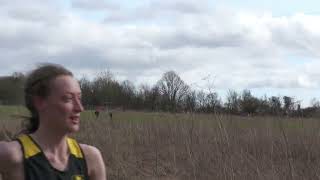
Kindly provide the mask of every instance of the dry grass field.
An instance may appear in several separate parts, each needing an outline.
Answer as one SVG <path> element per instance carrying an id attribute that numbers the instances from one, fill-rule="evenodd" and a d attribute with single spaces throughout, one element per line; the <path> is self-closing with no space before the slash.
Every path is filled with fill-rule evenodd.
<path id="1" fill-rule="evenodd" d="M 91 112 L 87 111 L 82 114 L 81 131 L 74 135 L 80 142 L 97 146 L 102 152 L 106 163 L 108 180 L 120 180 L 124 179 L 135 180 L 186 180 L 190 179 L 195 180 L 309 180 L 320 179 L 320 119 L 302 119 L 267 117 L 244 117 L 223 115 L 191 114 L 150 113 L 136 112 L 115 112 L 111 121 L 107 115 L 103 115 L 96 120 Z M 21 127 L 21 121 L 11 114 L 25 114 L 23 108 L 0 107 L 0 123 L 1 127 L 0 140 L 5 138 L 3 127 L 11 132 L 15 132 Z"/>

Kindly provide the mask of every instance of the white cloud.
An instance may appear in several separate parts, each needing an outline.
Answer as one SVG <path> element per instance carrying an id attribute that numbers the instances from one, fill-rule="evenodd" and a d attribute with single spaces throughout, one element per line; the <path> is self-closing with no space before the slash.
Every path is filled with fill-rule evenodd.
<path id="1" fill-rule="evenodd" d="M 109 10 L 113 10 L 121 8 L 117 5 L 118 4 L 107 2 L 109 1 L 99 0 L 71 0 L 71 4 L 73 8 L 76 8 L 84 10 L 93 11 Z"/>
<path id="2" fill-rule="evenodd" d="M 197 1 L 151 1 L 150 4 L 139 6 L 128 11 L 115 5 L 115 10 L 106 13 L 106 22 L 92 21 L 72 9 L 61 8 L 50 1 L 30 1 L 30 6 L 21 6 L 17 3 L 0 5 L 0 67 L 6 67 L 0 70 L 1 75 L 31 67 L 36 63 L 44 61 L 60 63 L 75 71 L 78 77 L 87 74 L 92 77 L 97 71 L 108 69 L 121 79 L 129 79 L 139 84 L 146 82 L 152 84 L 156 82 L 166 70 L 176 70 L 188 84 L 196 83 L 203 88 L 207 82 L 201 80 L 210 74 L 214 79 L 215 87 L 221 89 L 237 88 L 235 89 L 248 88 L 256 89 L 263 88 L 288 89 L 302 88 L 309 89 L 319 88 L 320 84 L 319 62 L 320 38 L 320 27 L 317 23 L 320 19 L 320 15 L 308 15 L 300 13 L 292 16 L 273 17 L 271 13 L 255 13 L 226 9 L 213 8 L 204 3 Z M 74 1 L 74 6 L 92 11 L 100 7 L 113 9 L 109 4 L 100 5 L 105 1 L 97 1 L 91 4 L 86 1 Z M 110 23 L 111 18 L 120 21 Z"/>

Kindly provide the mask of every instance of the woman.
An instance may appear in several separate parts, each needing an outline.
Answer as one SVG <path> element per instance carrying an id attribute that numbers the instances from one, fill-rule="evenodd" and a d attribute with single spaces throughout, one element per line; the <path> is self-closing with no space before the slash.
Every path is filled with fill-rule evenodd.
<path id="1" fill-rule="evenodd" d="M 106 180 L 105 166 L 100 151 L 96 148 L 92 146 L 84 144 L 79 144 L 73 139 L 68 135 L 78 131 L 80 123 L 80 113 L 84 110 L 81 101 L 81 90 L 79 85 L 73 74 L 62 66 L 51 64 L 47 64 L 41 66 L 33 71 L 28 77 L 25 86 L 25 98 L 26 106 L 31 113 L 31 118 L 24 134 L 21 134 L 16 141 L 6 142 L 0 142 L 0 174 L 2 174 L 4 180 L 41 180 L 45 179 L 52 180 Z"/>

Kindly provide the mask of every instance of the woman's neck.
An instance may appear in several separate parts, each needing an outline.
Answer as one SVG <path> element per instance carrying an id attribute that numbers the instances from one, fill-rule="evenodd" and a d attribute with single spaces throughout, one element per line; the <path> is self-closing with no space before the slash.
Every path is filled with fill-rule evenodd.
<path id="1" fill-rule="evenodd" d="M 31 134 L 31 136 L 38 144 L 42 150 L 42 151 L 51 165 L 52 166 L 56 169 L 63 171 L 67 169 L 69 156 L 70 154 L 68 147 L 66 137 L 67 139 L 67 135 L 60 135 L 56 133 L 52 130 L 39 128 L 35 133 Z"/>
<path id="2" fill-rule="evenodd" d="M 58 133 L 52 130 L 46 128 L 46 129 L 39 127 L 39 128 L 35 133 L 31 134 L 31 136 L 39 145 L 44 152 L 47 153 L 58 155 L 68 155 L 68 151 L 67 140 L 66 142 L 67 135 L 65 134 Z"/>

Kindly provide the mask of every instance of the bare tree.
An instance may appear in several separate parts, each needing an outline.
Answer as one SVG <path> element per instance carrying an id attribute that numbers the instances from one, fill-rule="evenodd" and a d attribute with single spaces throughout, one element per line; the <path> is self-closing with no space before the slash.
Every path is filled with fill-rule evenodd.
<path id="1" fill-rule="evenodd" d="M 316 108 L 320 108 L 320 101 L 316 98 L 312 98 L 310 102 L 311 106 L 312 107 Z"/>
<path id="2" fill-rule="evenodd" d="M 226 102 L 225 106 L 227 109 L 229 113 L 238 113 L 240 108 L 240 95 L 234 90 L 228 90 L 227 98 L 227 102 Z"/>
<path id="3" fill-rule="evenodd" d="M 214 113 L 218 111 L 221 106 L 221 100 L 219 98 L 218 94 L 215 92 L 207 94 L 206 99 L 206 111 L 209 112 L 214 112 Z"/>
<path id="4" fill-rule="evenodd" d="M 173 71 L 169 71 L 165 73 L 164 73 L 162 77 L 158 82 L 157 85 L 159 88 L 160 92 L 164 99 L 164 101 L 168 101 L 165 104 L 168 106 L 169 110 L 174 111 L 178 110 L 177 109 L 177 105 L 182 102 L 183 97 L 187 95 L 189 91 L 189 86 L 185 84 L 183 80 Z"/>
<path id="5" fill-rule="evenodd" d="M 121 105 L 121 100 L 120 100 L 122 96 L 121 92 L 121 87 L 118 81 L 116 81 L 113 75 L 110 71 L 103 71 L 98 74 L 98 75 L 94 80 L 92 83 L 93 99 L 94 106 L 95 105 L 101 105 L 105 103 L 106 102 L 111 102 L 112 106 L 117 106 Z"/>
<path id="6" fill-rule="evenodd" d="M 23 91 L 25 79 L 25 76 L 21 73 L 16 72 L 11 75 L 13 76 L 6 76 L 0 77 L 0 104 L 14 105 L 23 104 L 24 100 Z"/>
<path id="7" fill-rule="evenodd" d="M 185 111 L 190 112 L 195 112 L 196 108 L 196 103 L 197 105 L 196 99 L 197 101 L 196 92 L 194 91 L 192 91 L 188 93 L 184 99 L 185 99 L 185 104 L 184 102 L 185 109 L 184 107 Z"/>
<path id="8" fill-rule="evenodd" d="M 292 111 L 293 109 L 294 111 L 294 107 L 295 101 L 294 103 L 294 98 L 287 96 L 283 96 L 284 108 L 283 106 L 285 114 L 285 115 L 289 115 Z"/>
<path id="9" fill-rule="evenodd" d="M 259 101 L 257 98 L 252 95 L 250 90 L 244 89 L 246 90 L 243 90 L 240 103 L 240 106 L 243 113 L 251 114 L 256 113 L 257 109 L 258 109 Z"/>
<path id="10" fill-rule="evenodd" d="M 281 102 L 280 97 L 275 96 L 271 96 L 273 97 L 269 98 L 269 105 L 271 110 L 271 114 L 276 115 L 278 115 L 280 113 L 281 109 Z"/>
<path id="11" fill-rule="evenodd" d="M 206 93 L 205 95 L 204 91 L 200 90 L 202 91 L 198 91 L 196 95 L 197 108 L 200 112 L 204 112 L 206 103 Z"/>
<path id="12" fill-rule="evenodd" d="M 92 83 L 84 76 L 85 77 L 82 77 L 79 81 L 80 86 L 82 93 L 82 101 L 83 105 L 87 108 L 85 109 L 91 108 L 93 108 L 89 106 L 94 104 L 93 103 L 92 99 L 93 95 Z"/>
<path id="13" fill-rule="evenodd" d="M 133 109 L 135 104 L 135 100 L 136 90 L 134 85 L 131 81 L 127 80 L 126 80 L 122 82 L 120 86 L 121 87 L 121 91 L 120 102 L 123 106 L 124 109 L 131 108 Z"/>

